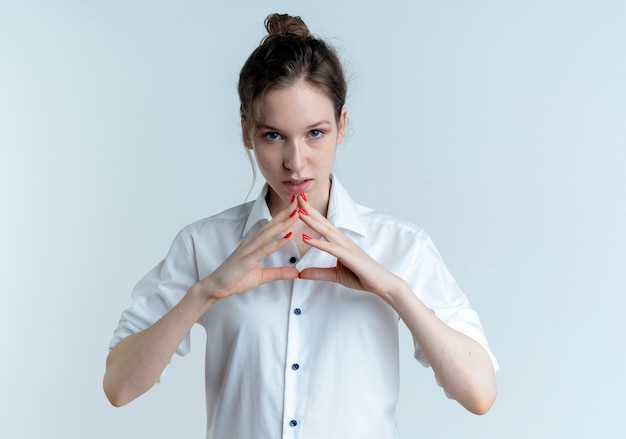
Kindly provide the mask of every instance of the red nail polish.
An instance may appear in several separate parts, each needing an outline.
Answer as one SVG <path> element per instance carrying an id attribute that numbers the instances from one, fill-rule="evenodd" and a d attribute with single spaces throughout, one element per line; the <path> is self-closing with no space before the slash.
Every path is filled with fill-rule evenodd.
<path id="1" fill-rule="evenodd" d="M 290 204 L 291 203 L 293 203 L 296 198 L 296 196 L 294 193 L 291 198 Z"/>
<path id="2" fill-rule="evenodd" d="M 284 237 L 284 239 L 288 239 L 292 236 L 292 232 L 291 231 L 287 233 Z"/>
<path id="3" fill-rule="evenodd" d="M 305 240 L 308 240 L 312 239 L 309 235 L 305 234 L 302 234 L 302 238 Z"/>
<path id="4" fill-rule="evenodd" d="M 299 211 L 301 214 L 306 216 L 307 215 L 308 215 L 306 211 L 300 207 L 299 210 Z"/>
<path id="5" fill-rule="evenodd" d="M 300 195 L 304 201 L 307 201 L 307 198 L 304 192 L 303 191 Z"/>
<path id="6" fill-rule="evenodd" d="M 291 217 L 292 217 L 296 215 L 298 211 L 298 209 L 296 209 L 288 216 Z"/>

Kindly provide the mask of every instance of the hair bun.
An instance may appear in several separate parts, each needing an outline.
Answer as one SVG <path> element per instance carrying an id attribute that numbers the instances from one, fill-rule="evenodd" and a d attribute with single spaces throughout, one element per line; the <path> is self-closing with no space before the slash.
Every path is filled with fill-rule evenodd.
<path id="1" fill-rule="evenodd" d="M 309 29 L 299 16 L 291 16 L 287 14 L 279 14 L 275 13 L 268 16 L 265 21 L 265 27 L 268 33 L 266 39 L 278 36 L 285 36 L 286 34 L 290 34 L 301 37 L 309 37 L 310 35 Z"/>

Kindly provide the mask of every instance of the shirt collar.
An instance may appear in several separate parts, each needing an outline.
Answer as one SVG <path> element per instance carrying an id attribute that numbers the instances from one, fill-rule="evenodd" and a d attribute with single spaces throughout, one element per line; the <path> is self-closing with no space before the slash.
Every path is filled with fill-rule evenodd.
<path id="1" fill-rule="evenodd" d="M 359 212 L 359 207 L 352 199 L 346 190 L 335 175 L 331 174 L 332 181 L 327 218 L 334 226 L 342 230 L 358 236 L 366 236 L 366 229 L 363 224 Z M 272 218 L 266 202 L 266 195 L 269 188 L 267 183 L 266 183 L 254 203 L 251 209 L 243 231 L 243 238 L 255 231 Z"/>
<path id="2" fill-rule="evenodd" d="M 248 216 L 243 232 L 243 237 L 245 238 L 254 231 L 258 230 L 262 225 L 268 222 L 272 218 L 266 202 L 266 195 L 269 188 L 268 184 L 266 182 L 259 195 L 253 204 Z"/>
<path id="3" fill-rule="evenodd" d="M 336 176 L 331 175 L 332 183 L 327 218 L 337 228 L 356 235 L 366 237 L 366 229 L 363 224 L 359 210 L 359 206 L 355 203 Z"/>

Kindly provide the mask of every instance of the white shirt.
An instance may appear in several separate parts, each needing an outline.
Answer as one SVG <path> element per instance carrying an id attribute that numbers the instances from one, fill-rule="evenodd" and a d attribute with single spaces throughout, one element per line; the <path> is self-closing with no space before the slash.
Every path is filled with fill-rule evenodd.
<path id="1" fill-rule="evenodd" d="M 335 283 L 297 279 L 266 284 L 248 292 L 221 300 L 208 310 L 198 322 L 206 329 L 206 367 L 207 439 L 294 439 L 399 438 L 395 417 L 399 383 L 398 314 L 375 294 L 349 289 Z M 455 329 L 473 338 L 488 350 L 497 371 L 497 362 L 489 350 L 478 316 L 450 274 L 428 235 L 420 228 L 355 204 L 334 176 L 327 218 L 387 269 L 406 280 L 416 295 L 442 320 Z M 264 196 L 265 189 L 256 201 L 241 205 L 187 226 L 177 235 L 167 256 L 139 282 L 132 294 L 134 304 L 123 313 L 111 344 L 111 349 L 124 337 L 147 328 L 173 307 L 194 283 L 212 273 L 232 252 L 243 238 L 254 233 L 271 218 Z M 264 259 L 263 266 L 328 267 L 336 266 L 336 258 L 312 247 L 301 259 L 292 242 Z M 188 335 L 176 350 L 179 355 L 186 355 L 191 347 Z M 427 367 L 428 362 L 417 343 L 414 356 Z"/>

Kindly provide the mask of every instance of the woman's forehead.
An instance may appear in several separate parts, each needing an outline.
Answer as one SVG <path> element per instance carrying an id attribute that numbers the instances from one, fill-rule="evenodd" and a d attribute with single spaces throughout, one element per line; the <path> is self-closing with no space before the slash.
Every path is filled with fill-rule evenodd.
<path id="1" fill-rule="evenodd" d="M 323 120 L 330 121 L 334 120 L 334 109 L 332 100 L 322 91 L 318 87 L 314 87 L 302 81 L 287 87 L 273 89 L 269 91 L 263 96 L 259 110 L 259 123 L 268 124 L 289 120 L 311 125 L 316 124 Z"/>

